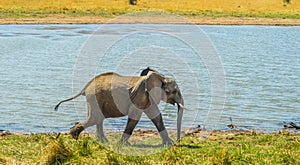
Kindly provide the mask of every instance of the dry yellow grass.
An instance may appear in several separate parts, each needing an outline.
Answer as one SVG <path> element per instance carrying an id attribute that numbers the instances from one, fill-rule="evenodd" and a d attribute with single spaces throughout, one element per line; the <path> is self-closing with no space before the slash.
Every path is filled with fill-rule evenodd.
<path id="1" fill-rule="evenodd" d="M 140 4 L 147 4 L 151 8 L 157 8 L 167 10 L 178 10 L 176 11 L 185 10 L 195 10 L 202 11 L 211 10 L 223 12 L 239 11 L 244 12 L 264 12 L 268 11 L 289 12 L 300 12 L 300 2 L 295 0 L 289 5 L 285 5 L 282 0 L 248 0 L 250 1 L 242 0 L 158 0 L 152 1 L 144 0 L 140 0 Z"/>
<path id="2" fill-rule="evenodd" d="M 229 25 L 233 24 L 266 25 L 300 25 L 300 0 L 290 0 L 291 4 L 284 3 L 284 0 L 220 0 L 137 0 L 137 5 L 129 5 L 129 0 L 0 0 L 0 24 L 39 23 L 105 23 L 112 18 L 128 13 L 138 11 L 156 11 L 169 12 L 186 17 L 194 23 L 199 24 L 224 24 Z M 144 18 L 148 20 L 150 18 Z M 129 22 L 124 23 L 130 23 L 130 19 Z"/>
<path id="3" fill-rule="evenodd" d="M 90 12 L 101 11 L 101 13 L 112 11 L 118 11 L 115 13 L 124 13 L 134 11 L 159 10 L 178 13 L 185 15 L 195 15 L 212 13 L 212 15 L 217 14 L 233 16 L 248 16 L 259 16 L 278 15 L 300 15 L 300 0 L 291 0 L 291 4 L 286 4 L 281 0 L 248 0 L 250 1 L 242 0 L 137 0 L 138 2 L 136 6 L 129 5 L 129 0 L 46 0 L 0 0 L 0 9 L 5 10 L 20 10 L 20 9 L 29 11 L 34 10 L 59 10 L 57 11 L 66 10 L 81 11 L 85 13 Z"/>
<path id="4" fill-rule="evenodd" d="M 30 9 L 63 9 L 65 8 L 83 10 L 106 9 L 125 9 L 128 5 L 128 1 L 122 0 L 46 0 L 48 1 L 42 0 L 1 0 L 0 3 L 0 7 L 3 8 L 10 8 L 15 9 L 19 8 Z"/>

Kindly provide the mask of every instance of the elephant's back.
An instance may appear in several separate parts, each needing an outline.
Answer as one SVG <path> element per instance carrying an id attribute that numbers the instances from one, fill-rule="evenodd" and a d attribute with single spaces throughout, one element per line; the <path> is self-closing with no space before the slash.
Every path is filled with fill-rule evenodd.
<path id="1" fill-rule="evenodd" d="M 106 72 L 108 73 L 103 73 L 96 76 L 87 83 L 83 90 L 84 90 L 85 95 L 91 94 L 95 94 L 101 92 L 107 91 L 111 91 L 113 89 L 129 89 L 133 86 L 135 85 L 139 78 L 139 76 L 135 77 L 136 76 L 125 76 L 112 72 Z"/>
<path id="2" fill-rule="evenodd" d="M 110 88 L 111 87 L 111 83 L 114 76 L 120 76 L 117 74 L 112 72 L 108 72 L 106 73 L 100 74 L 91 79 L 86 85 L 83 90 L 84 90 L 85 95 L 98 93 L 99 91 L 99 89 L 106 90 Z"/>

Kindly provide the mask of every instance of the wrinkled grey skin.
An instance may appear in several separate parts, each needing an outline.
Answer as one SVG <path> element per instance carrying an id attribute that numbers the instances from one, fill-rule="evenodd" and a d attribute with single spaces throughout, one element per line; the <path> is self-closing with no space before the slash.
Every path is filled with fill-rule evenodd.
<path id="1" fill-rule="evenodd" d="M 91 126 L 96 125 L 97 140 L 104 142 L 108 142 L 103 131 L 103 120 L 106 118 L 114 118 L 128 115 L 128 122 L 121 138 L 120 143 L 129 144 L 128 141 L 143 112 L 146 114 L 156 127 L 161 136 L 163 145 L 173 145 L 174 143 L 169 137 L 168 133 L 164 125 L 158 105 L 161 100 L 174 105 L 177 104 L 178 109 L 177 124 L 177 140 L 180 139 L 181 126 L 184 102 L 180 91 L 174 79 L 166 77 L 158 72 L 149 68 L 143 70 L 141 76 L 123 76 L 112 72 L 100 74 L 89 81 L 83 89 L 76 95 L 70 98 L 60 101 L 55 107 L 56 111 L 61 103 L 74 99 L 82 95 L 86 96 L 86 98 L 88 109 L 88 117 L 85 122 L 77 124 L 69 130 L 73 138 L 77 139 L 80 133 L 85 129 Z"/>

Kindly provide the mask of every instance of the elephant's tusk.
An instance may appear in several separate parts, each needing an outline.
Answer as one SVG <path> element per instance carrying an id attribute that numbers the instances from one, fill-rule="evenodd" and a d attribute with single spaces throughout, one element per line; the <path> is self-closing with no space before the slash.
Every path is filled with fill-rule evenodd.
<path id="1" fill-rule="evenodd" d="M 177 104 L 181 107 L 179 108 L 181 108 L 185 110 L 189 110 L 189 109 L 185 107 L 180 103 Z"/>

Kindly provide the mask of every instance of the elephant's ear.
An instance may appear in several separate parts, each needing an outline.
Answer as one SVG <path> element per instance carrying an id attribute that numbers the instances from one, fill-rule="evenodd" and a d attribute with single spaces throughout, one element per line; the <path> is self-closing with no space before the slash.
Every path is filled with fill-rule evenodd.
<path id="1" fill-rule="evenodd" d="M 148 93 L 149 92 L 154 88 L 156 87 L 160 88 L 164 88 L 165 84 L 165 77 L 161 74 L 157 72 L 149 71 L 146 77 L 145 82 L 145 89 Z"/>
<path id="2" fill-rule="evenodd" d="M 140 106 L 136 104 L 142 104 L 146 105 L 146 101 L 148 103 L 150 102 L 149 97 L 149 93 L 153 88 L 158 87 L 162 87 L 164 83 L 163 83 L 165 78 L 164 77 L 164 76 L 159 73 L 150 71 L 147 75 L 148 76 L 141 76 L 139 80 L 136 82 L 135 86 L 132 87 L 130 91 L 130 98 L 133 103 L 137 106 Z"/>
<path id="3" fill-rule="evenodd" d="M 134 101 L 136 97 L 137 99 L 137 95 L 140 95 L 145 94 L 146 88 L 146 78 L 148 77 L 140 77 L 140 78 L 136 83 L 130 90 L 130 97 L 131 101 L 135 102 Z"/>

